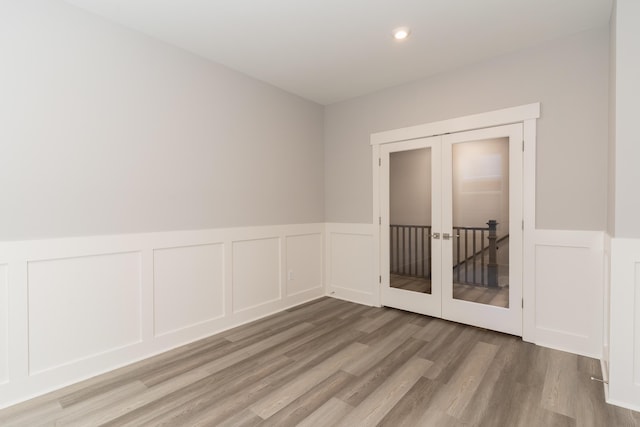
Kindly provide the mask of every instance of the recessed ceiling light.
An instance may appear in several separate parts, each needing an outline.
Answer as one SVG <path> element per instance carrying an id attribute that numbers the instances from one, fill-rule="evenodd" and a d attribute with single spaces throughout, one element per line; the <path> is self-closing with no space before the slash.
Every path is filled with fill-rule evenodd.
<path id="1" fill-rule="evenodd" d="M 411 30 L 407 27 L 401 27 L 393 30 L 393 37 L 397 40 L 402 40 L 406 39 L 409 35 Z"/>

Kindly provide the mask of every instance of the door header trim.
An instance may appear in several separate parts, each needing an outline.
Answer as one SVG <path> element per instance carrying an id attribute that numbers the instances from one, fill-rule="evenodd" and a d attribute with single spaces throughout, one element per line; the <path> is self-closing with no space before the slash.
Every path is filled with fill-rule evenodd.
<path id="1" fill-rule="evenodd" d="M 370 137 L 370 144 L 374 146 L 389 143 L 456 132 L 497 126 L 520 122 L 531 119 L 536 119 L 540 117 L 540 102 L 530 104 L 461 117 L 396 129 L 374 133 Z"/>

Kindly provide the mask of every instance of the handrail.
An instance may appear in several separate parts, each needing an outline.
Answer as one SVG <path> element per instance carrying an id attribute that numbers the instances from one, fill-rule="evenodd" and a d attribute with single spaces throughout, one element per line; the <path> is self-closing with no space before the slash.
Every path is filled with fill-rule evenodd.
<path id="1" fill-rule="evenodd" d="M 487 227 L 453 226 L 453 268 L 454 280 L 458 283 L 494 287 L 498 287 L 497 243 L 507 238 L 507 235 L 497 239 L 497 220 L 488 220 Z M 390 224 L 390 272 L 393 274 L 431 279 L 431 241 L 432 237 L 431 225 Z"/>

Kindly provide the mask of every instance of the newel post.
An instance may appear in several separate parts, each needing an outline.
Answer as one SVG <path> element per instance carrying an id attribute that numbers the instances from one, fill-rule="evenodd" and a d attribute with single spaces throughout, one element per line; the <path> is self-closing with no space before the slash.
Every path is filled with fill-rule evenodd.
<path id="1" fill-rule="evenodd" d="M 498 275 L 497 252 L 497 224 L 498 224 L 496 220 L 489 220 L 487 224 L 489 228 L 488 239 L 489 250 L 488 273 L 488 287 L 498 287 Z"/>

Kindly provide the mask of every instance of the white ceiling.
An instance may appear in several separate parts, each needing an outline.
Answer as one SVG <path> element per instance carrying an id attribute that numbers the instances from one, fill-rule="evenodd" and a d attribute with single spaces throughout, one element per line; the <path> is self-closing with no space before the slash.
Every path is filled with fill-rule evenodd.
<path id="1" fill-rule="evenodd" d="M 71 3 L 152 36 L 321 104 L 329 104 L 404 83 L 588 29 L 607 25 L 613 0 L 66 0 Z M 399 43 L 392 39 L 391 30 L 400 26 L 409 26 L 412 31 L 411 38 Z"/>

